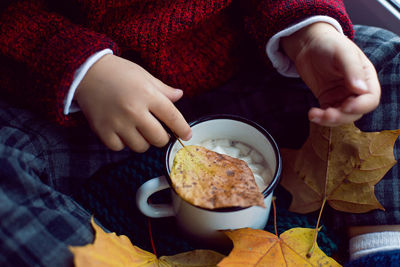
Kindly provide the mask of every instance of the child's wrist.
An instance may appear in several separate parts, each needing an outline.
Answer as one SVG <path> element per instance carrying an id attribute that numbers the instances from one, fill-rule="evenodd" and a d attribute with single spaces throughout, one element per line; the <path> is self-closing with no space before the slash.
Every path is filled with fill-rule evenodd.
<path id="1" fill-rule="evenodd" d="M 308 25 L 308 26 L 303 28 L 289 36 L 282 38 L 280 45 L 283 50 L 291 60 L 295 62 L 297 57 L 303 49 L 309 47 L 310 42 L 317 37 L 332 33 L 340 33 L 331 24 L 323 22 L 319 22 Z"/>
<path id="2" fill-rule="evenodd" d="M 82 95 L 82 91 L 89 87 L 93 87 L 92 83 L 97 79 L 96 77 L 100 74 L 96 74 L 99 72 L 98 69 L 103 64 L 107 64 L 105 62 L 115 56 L 112 54 L 105 54 L 92 65 L 89 69 L 76 89 L 74 96 L 74 101 L 79 101 L 80 95 Z M 104 70 L 101 72 L 104 73 Z"/>

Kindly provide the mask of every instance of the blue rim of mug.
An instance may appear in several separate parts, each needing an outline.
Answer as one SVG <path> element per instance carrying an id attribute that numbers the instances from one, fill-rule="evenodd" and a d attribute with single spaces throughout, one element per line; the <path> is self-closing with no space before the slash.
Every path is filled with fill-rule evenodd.
<path id="1" fill-rule="evenodd" d="M 265 136 L 272 146 L 274 151 L 277 163 L 276 169 L 274 174 L 273 179 L 269 185 L 262 192 L 264 199 L 270 195 L 277 186 L 279 182 L 281 177 L 282 165 L 282 161 L 278 146 L 276 142 L 269 132 L 256 122 L 250 120 L 237 115 L 225 114 L 219 114 L 215 115 L 207 115 L 189 123 L 190 128 L 191 127 L 204 122 L 217 119 L 226 119 L 238 121 L 245 123 L 255 128 Z M 173 146 L 177 141 L 176 135 L 172 135 L 168 145 L 166 147 L 164 161 L 164 165 L 165 177 L 166 177 L 171 189 L 178 195 L 174 188 L 173 188 L 170 176 L 169 157 Z M 231 207 L 215 209 L 210 209 L 194 205 L 186 201 L 189 204 L 198 208 L 211 211 L 220 212 L 231 212 L 249 208 L 251 207 Z"/>

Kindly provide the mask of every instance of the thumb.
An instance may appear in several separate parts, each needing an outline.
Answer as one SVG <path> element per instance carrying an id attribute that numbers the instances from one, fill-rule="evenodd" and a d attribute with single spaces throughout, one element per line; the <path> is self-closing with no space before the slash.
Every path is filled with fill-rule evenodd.
<path id="1" fill-rule="evenodd" d="M 353 93 L 357 95 L 364 94 L 368 92 L 370 88 L 367 82 L 368 72 L 370 67 L 364 59 L 361 51 L 356 48 L 358 50 L 353 53 L 347 53 L 345 52 L 340 54 L 339 66 L 343 71 L 344 78 L 345 82 L 345 86 Z"/>
<path id="2" fill-rule="evenodd" d="M 351 113 L 364 114 L 373 110 L 379 105 L 380 93 L 381 90 L 377 74 L 373 64 L 361 50 L 354 44 L 353 48 L 357 49 L 352 53 L 342 53 L 340 58 L 341 62 L 338 67 L 342 69 L 343 72 L 346 90 L 354 96 L 348 97 L 348 101 L 342 105 L 343 109 L 346 113 Z M 344 50 L 351 51 L 349 47 Z"/>
<path id="3" fill-rule="evenodd" d="M 349 87 L 351 88 L 354 93 L 361 94 L 367 92 L 368 92 L 368 86 L 364 79 L 362 79 L 355 77 L 357 78 L 354 78 L 350 79 L 349 83 Z"/>

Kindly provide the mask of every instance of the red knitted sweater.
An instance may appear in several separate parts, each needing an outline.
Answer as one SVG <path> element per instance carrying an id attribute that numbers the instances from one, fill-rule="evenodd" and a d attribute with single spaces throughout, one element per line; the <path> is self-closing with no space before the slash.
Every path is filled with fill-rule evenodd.
<path id="1" fill-rule="evenodd" d="M 341 0 L 337 0 L 202 0 L 23 0 L 16 1 L 1 10 L 0 21 L 0 86 L 2 95 L 42 111 L 62 124 L 68 123 L 69 117 L 63 115 L 63 101 L 72 81 L 75 70 L 93 53 L 106 48 L 111 48 L 116 54 L 132 60 L 143 66 L 155 76 L 167 84 L 184 90 L 186 95 L 192 95 L 219 85 L 228 79 L 234 72 L 239 61 L 238 45 L 245 34 L 249 36 L 263 49 L 271 36 L 291 24 L 312 15 L 328 15 L 338 20 L 347 35 L 352 38 L 354 32 Z"/>

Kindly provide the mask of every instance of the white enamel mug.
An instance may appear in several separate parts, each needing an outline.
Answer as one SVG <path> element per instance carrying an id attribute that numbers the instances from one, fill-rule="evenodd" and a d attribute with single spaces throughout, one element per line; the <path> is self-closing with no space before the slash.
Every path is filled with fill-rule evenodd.
<path id="1" fill-rule="evenodd" d="M 176 152 L 182 148 L 181 144 L 173 137 L 166 150 L 165 157 L 165 175 L 151 179 L 142 185 L 138 190 L 136 194 L 136 203 L 141 212 L 149 217 L 156 218 L 175 216 L 178 225 L 185 233 L 199 241 L 208 243 L 225 242 L 227 238 L 218 230 L 246 228 L 263 229 L 267 222 L 269 215 L 273 192 L 279 181 L 282 167 L 281 158 L 277 144 L 269 133 L 259 125 L 244 118 L 232 115 L 214 115 L 205 117 L 191 123 L 190 124 L 193 134 L 191 140 L 187 141 L 183 141 L 184 145 L 197 145 L 206 140 L 222 138 L 241 142 L 250 146 L 258 151 L 265 159 L 272 171 L 273 175 L 272 182 L 262 191 L 264 198 L 265 208 L 254 206 L 246 208 L 230 208 L 214 210 L 207 209 L 195 206 L 187 202 L 179 197 L 172 187 L 169 175 Z M 157 192 L 166 188 L 170 188 L 172 199 L 172 203 L 160 204 L 150 204 L 148 200 L 150 196 Z"/>

